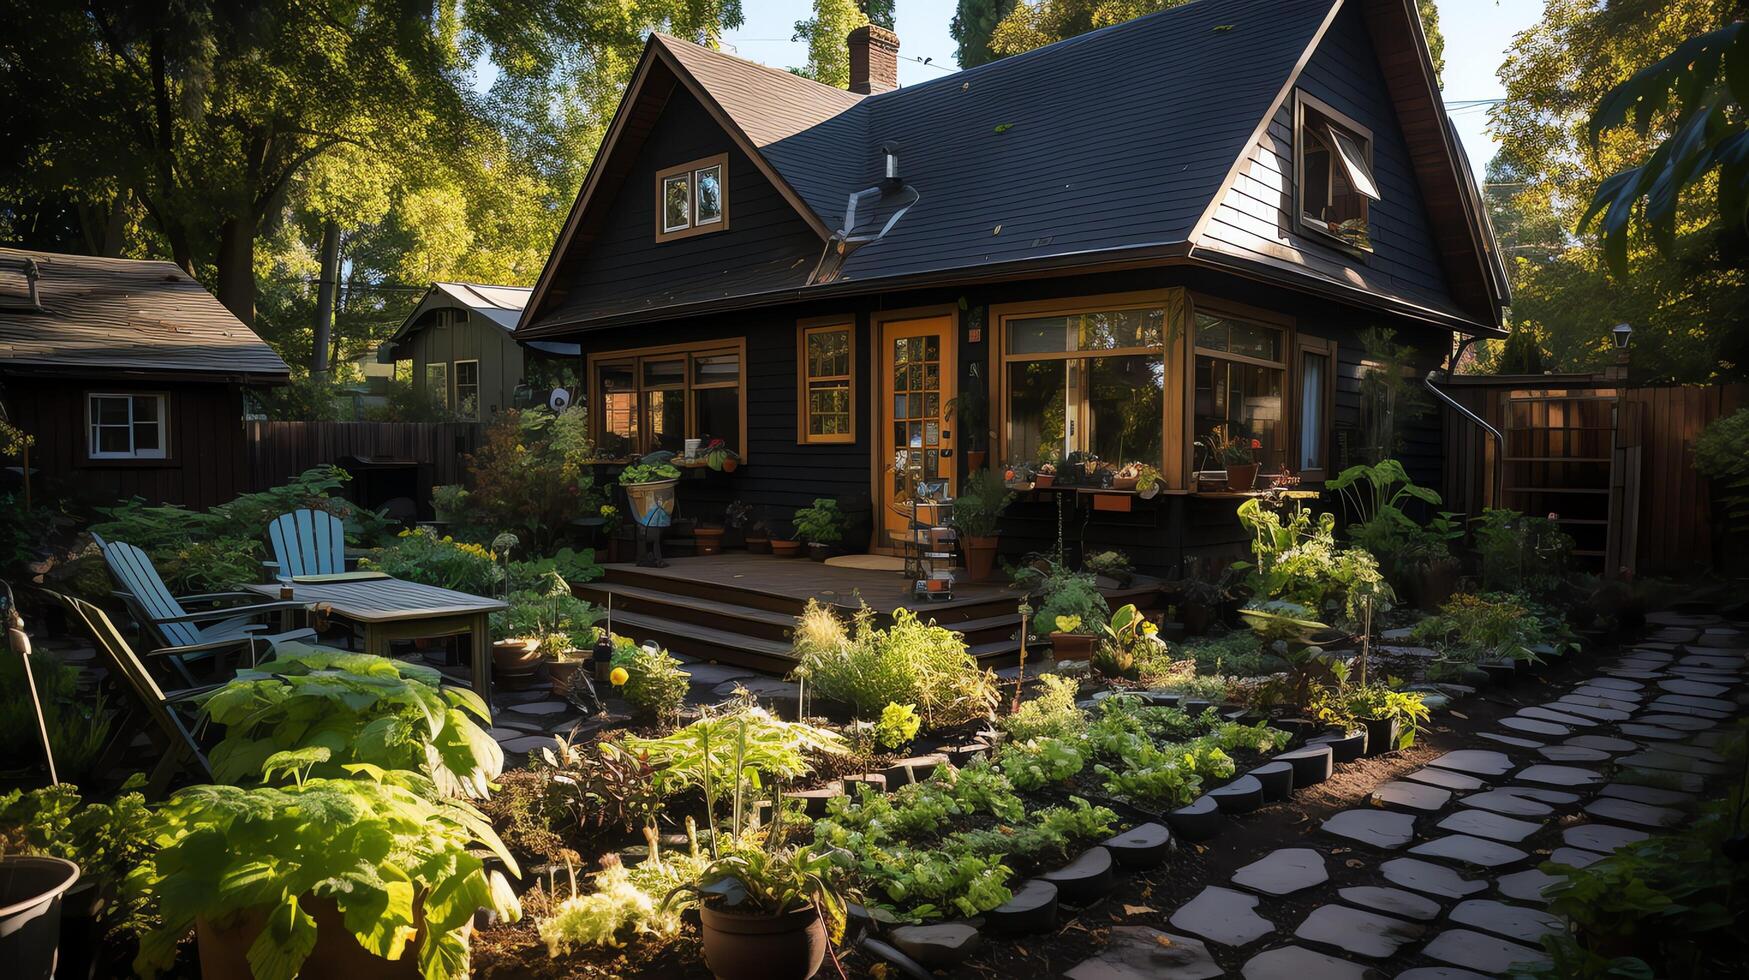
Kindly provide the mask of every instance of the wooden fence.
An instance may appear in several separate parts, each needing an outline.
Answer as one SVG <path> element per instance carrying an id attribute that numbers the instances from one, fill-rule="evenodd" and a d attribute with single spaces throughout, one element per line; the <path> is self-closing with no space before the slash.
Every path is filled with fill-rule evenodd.
<path id="1" fill-rule="evenodd" d="M 427 495 L 431 486 L 464 482 L 466 471 L 465 456 L 480 447 L 485 427 L 482 423 L 458 422 L 404 422 L 252 421 L 245 424 L 251 486 L 259 490 L 278 485 L 309 468 L 357 457 L 389 461 L 407 461 L 416 464 L 421 491 Z"/>
<path id="2" fill-rule="evenodd" d="M 1616 562 L 1641 574 L 1677 574 L 1727 563 L 1713 520 L 1710 482 L 1693 469 L 1693 442 L 1709 422 L 1749 404 L 1749 385 L 1620 387 L 1605 378 L 1548 377 L 1544 378 L 1459 378 L 1444 389 L 1460 403 L 1505 432 L 1510 442 L 1504 462 L 1498 458 L 1492 438 L 1453 410 L 1444 409 L 1447 455 L 1443 491 L 1448 509 L 1474 515 L 1489 506 L 1558 511 L 1578 524 L 1602 524 Z M 1602 395 L 1614 409 L 1612 425 L 1600 413 L 1579 413 L 1580 404 Z M 1587 512 L 1577 502 L 1597 493 L 1609 495 L 1609 514 Z M 1494 476 L 1504 474 L 1505 499 L 1495 500 Z M 1592 438 L 1593 425 L 1604 423 L 1603 441 Z M 1578 538 L 1586 538 L 1585 527 L 1572 527 Z M 1550 415 L 1550 403 L 1567 416 Z"/>

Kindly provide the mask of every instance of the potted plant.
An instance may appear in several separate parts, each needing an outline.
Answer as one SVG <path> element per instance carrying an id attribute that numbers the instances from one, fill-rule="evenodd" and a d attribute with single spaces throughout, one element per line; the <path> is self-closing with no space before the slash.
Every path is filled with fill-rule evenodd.
<path id="1" fill-rule="evenodd" d="M 1254 454 L 1262 449 L 1261 440 L 1230 434 L 1228 425 L 1219 425 L 1199 441 L 1214 460 L 1221 463 L 1225 472 L 1227 489 L 1231 491 L 1249 491 L 1255 486 L 1259 465 Z"/>
<path id="2" fill-rule="evenodd" d="M 663 459 L 636 462 L 626 467 L 619 476 L 619 482 L 627 494 L 634 520 L 648 526 L 656 521 L 658 510 L 662 513 L 664 521 L 671 520 L 674 512 L 675 487 L 681 474 L 678 468 Z"/>
<path id="3" fill-rule="evenodd" d="M 770 543 L 771 552 L 775 557 L 790 558 L 800 556 L 806 544 L 800 537 L 798 529 L 793 522 L 788 526 L 787 533 L 775 529 L 771 532 Z"/>
<path id="4" fill-rule="evenodd" d="M 1042 489 L 1053 486 L 1056 478 L 1056 467 L 1054 463 L 1046 461 L 1039 464 L 1034 471 L 1033 484 L 1035 488 Z"/>
<path id="5" fill-rule="evenodd" d="M 1054 628 L 1050 635 L 1054 659 L 1061 661 L 1072 660 L 1091 661 L 1097 638 L 1088 624 L 1083 623 L 1081 617 L 1073 615 L 1056 616 L 1053 622 Z"/>
<path id="6" fill-rule="evenodd" d="M 515 691 L 531 685 L 543 659 L 540 637 L 543 631 L 543 614 L 547 603 L 538 594 L 519 590 L 507 597 L 507 608 L 491 614 L 489 622 L 493 640 L 492 650 L 494 680 Z"/>
<path id="7" fill-rule="evenodd" d="M 844 928 L 848 853 L 790 846 L 773 849 L 739 846 L 725 851 L 706 866 L 695 883 L 681 888 L 698 896 L 704 953 L 707 965 L 718 980 L 808 980 L 822 967 L 830 943 L 842 937 Z"/>
<path id="8" fill-rule="evenodd" d="M 1331 663 L 1331 668 L 1338 681 L 1337 689 L 1322 691 L 1312 699 L 1313 716 L 1332 723 L 1340 722 L 1346 730 L 1366 732 L 1366 754 L 1371 756 L 1410 747 L 1430 714 L 1419 693 L 1396 690 L 1391 684 L 1367 683 L 1347 683 L 1347 664 Z"/>
<path id="9" fill-rule="evenodd" d="M 432 491 L 432 506 L 435 522 L 449 524 L 456 522 L 466 505 L 470 492 L 462 485 L 448 484 L 434 487 Z"/>
<path id="10" fill-rule="evenodd" d="M 996 473 L 987 469 L 978 469 L 969 476 L 955 502 L 952 521 L 966 564 L 968 581 L 983 582 L 991 578 L 999 546 L 1000 522 L 1001 513 L 1015 497 Z"/>
<path id="11" fill-rule="evenodd" d="M 947 411 L 955 418 L 962 438 L 966 446 L 965 454 L 968 473 L 974 473 L 984 468 L 987 460 L 987 451 L 985 446 L 988 430 L 987 418 L 988 400 L 981 387 L 972 386 L 949 401 L 946 406 Z"/>
<path id="12" fill-rule="evenodd" d="M 770 529 L 764 519 L 755 519 L 748 525 L 745 537 L 746 547 L 749 553 L 758 554 L 771 554 L 773 549 L 773 541 Z"/>
<path id="13" fill-rule="evenodd" d="M 797 538 L 807 543 L 810 556 L 813 560 L 823 562 L 831 555 L 835 547 L 843 538 L 846 519 L 844 514 L 840 511 L 836 500 L 831 498 L 817 498 L 811 506 L 796 510 L 793 520 Z"/>
<path id="14" fill-rule="evenodd" d="M 701 523 L 694 528 L 693 534 L 695 545 L 695 553 L 700 556 L 708 556 L 720 554 L 726 529 L 722 526 Z"/>
<path id="15" fill-rule="evenodd" d="M 708 467 L 714 471 L 733 473 L 737 468 L 740 462 L 738 454 L 727 446 L 726 442 L 720 438 L 708 438 L 700 450 Z"/>
<path id="16" fill-rule="evenodd" d="M 149 977 L 174 966 L 180 941 L 192 930 L 196 934 L 202 977 L 211 980 L 254 977 L 254 964 L 271 965 L 274 976 L 439 978 L 465 976 L 468 940 L 477 906 L 483 904 L 508 922 L 520 918 L 520 905 L 504 876 L 484 863 L 493 858 L 518 877 L 517 865 L 482 813 L 464 801 L 442 796 L 430 779 L 413 772 L 365 767 L 350 779 L 301 778 L 297 766 L 327 756 L 325 747 L 272 756 L 265 767 L 268 777 L 291 775 L 292 785 L 276 787 L 196 786 L 180 791 L 156 811 L 153 830 L 160 845 L 129 878 L 157 908 L 162 923 L 142 938 L 134 968 Z"/>
<path id="17" fill-rule="evenodd" d="M 80 866 L 62 858 L 34 855 L 0 855 L 0 954 L 6 957 L 7 975 L 32 980 L 49 980 L 54 976 L 60 939 L 63 895 L 79 880 Z"/>
<path id="18" fill-rule="evenodd" d="M 725 507 L 723 523 L 725 534 L 722 542 L 723 548 L 733 548 L 745 546 L 748 528 L 753 518 L 753 508 L 740 500 L 733 500 Z"/>

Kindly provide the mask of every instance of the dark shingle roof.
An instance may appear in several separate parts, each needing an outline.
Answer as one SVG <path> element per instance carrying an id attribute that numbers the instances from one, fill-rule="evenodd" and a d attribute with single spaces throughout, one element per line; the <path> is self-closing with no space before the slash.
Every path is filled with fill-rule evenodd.
<path id="1" fill-rule="evenodd" d="M 168 261 L 136 260 L 0 249 L 0 279 L 6 280 L 9 299 L 25 289 L 20 260 L 34 260 L 39 271 L 40 310 L 9 302 L 0 307 L 0 370 L 30 369 L 89 370 L 100 374 L 119 371 L 283 382 L 289 373 L 285 362 L 199 283 Z"/>

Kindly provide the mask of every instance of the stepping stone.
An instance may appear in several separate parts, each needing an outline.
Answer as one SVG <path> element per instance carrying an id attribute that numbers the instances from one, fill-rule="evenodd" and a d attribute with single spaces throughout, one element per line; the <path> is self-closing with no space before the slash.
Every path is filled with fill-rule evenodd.
<path id="1" fill-rule="evenodd" d="M 1515 778 L 1529 782 L 1548 785 L 1569 787 L 1590 785 L 1603 779 L 1601 774 L 1593 770 L 1567 766 L 1539 764 L 1530 766 L 1518 773 Z"/>
<path id="2" fill-rule="evenodd" d="M 888 766 L 883 772 L 888 787 L 894 789 L 930 778 L 938 766 L 949 765 L 948 757 L 942 753 L 931 753 L 897 760 Z"/>
<path id="3" fill-rule="evenodd" d="M 535 752 L 544 747 L 551 747 L 553 743 L 550 736 L 540 735 L 523 735 L 505 740 L 501 740 L 500 745 L 505 752 L 512 753 L 526 753 Z"/>
<path id="4" fill-rule="evenodd" d="M 1005 933 L 1040 933 L 1056 929 L 1058 888 L 1050 882 L 1033 878 L 1013 889 L 1013 896 L 1008 902 L 985 914 L 986 928 Z"/>
<path id="5" fill-rule="evenodd" d="M 1294 767 L 1289 763 L 1283 762 L 1269 762 L 1254 768 L 1249 774 L 1257 779 L 1262 786 L 1264 804 L 1284 801 L 1290 797 L 1294 787 L 1293 780 Z"/>
<path id="6" fill-rule="evenodd" d="M 1209 839 L 1219 834 L 1224 822 L 1216 801 L 1207 794 L 1187 805 L 1165 814 L 1165 819 L 1172 832 L 1179 837 L 1192 842 Z"/>
<path id="7" fill-rule="evenodd" d="M 1620 691 L 1638 692 L 1643 689 L 1644 685 L 1631 680 L 1607 677 L 1590 679 L 1587 686 Z"/>
<path id="8" fill-rule="evenodd" d="M 1503 753 L 1489 750 L 1457 750 L 1445 754 L 1429 763 L 1437 767 L 1483 778 L 1502 776 L 1515 766 L 1511 759 Z"/>
<path id="9" fill-rule="evenodd" d="M 1532 817 L 1541 817 L 1553 814 L 1553 807 L 1547 803 L 1522 792 L 1522 788 L 1513 787 L 1494 790 L 1461 798 L 1459 802 L 1463 806 L 1508 815 Z"/>
<path id="10" fill-rule="evenodd" d="M 1100 846 L 1090 848 L 1069 864 L 1039 876 L 1057 887 L 1059 901 L 1070 905 L 1083 906 L 1093 903 L 1109 892 L 1115 884 L 1111 852 Z"/>
<path id="11" fill-rule="evenodd" d="M 1263 786 L 1254 776 L 1242 776 L 1223 786 L 1210 790 L 1206 796 L 1214 800 L 1219 811 L 1228 814 L 1241 814 L 1253 812 L 1263 805 Z"/>
<path id="12" fill-rule="evenodd" d="M 495 740 L 502 742 L 508 739 L 513 739 L 521 737 L 530 733 L 517 729 L 498 727 L 493 727 L 488 730 L 488 734 Z"/>
<path id="13" fill-rule="evenodd" d="M 1705 780 L 1701 776 L 1664 770 L 1651 770 L 1628 767 L 1620 769 L 1615 774 L 1616 778 L 1622 782 L 1673 789 L 1692 794 L 1699 794 L 1705 787 Z"/>
<path id="14" fill-rule="evenodd" d="M 1203 980 L 1223 976 L 1225 972 L 1214 960 L 1200 940 L 1141 926 L 1114 926 L 1109 930 L 1105 947 L 1096 955 L 1069 969 L 1064 975 L 1072 980 L 1153 980 L 1167 976 L 1189 980 Z"/>
<path id="15" fill-rule="evenodd" d="M 1596 726 L 1595 720 L 1543 706 L 1530 706 L 1517 711 L 1518 716 L 1530 718 L 1573 727 L 1587 728 Z"/>
<path id="16" fill-rule="evenodd" d="M 977 927 L 964 923 L 950 922 L 927 925 L 905 925 L 890 929 L 885 936 L 888 941 L 918 963 L 928 967 L 952 967 L 970 957 L 982 944 L 982 936 Z"/>
<path id="17" fill-rule="evenodd" d="M 1698 697 L 1719 698 L 1729 692 L 1729 687 L 1724 685 L 1710 684 L 1687 680 L 1672 679 L 1658 681 L 1658 688 L 1673 694 Z"/>
<path id="18" fill-rule="evenodd" d="M 1564 741 L 1567 745 L 1592 749 L 1609 753 L 1619 753 L 1632 751 L 1638 748 L 1638 744 L 1628 740 L 1604 735 L 1587 734 L 1571 738 Z"/>
<path id="19" fill-rule="evenodd" d="M 1504 903 L 1489 899 L 1476 899 L 1462 902 L 1453 909 L 1449 916 L 1452 922 L 1467 926 L 1531 945 L 1539 946 L 1543 936 L 1566 931 L 1562 919 L 1543 911 Z"/>
<path id="20" fill-rule="evenodd" d="M 1489 974 L 1505 974 L 1515 964 L 1548 963 L 1549 959 L 1543 951 L 1477 932 L 1463 929 L 1451 929 L 1436 936 L 1421 952 L 1429 958 Z"/>
<path id="21" fill-rule="evenodd" d="M 548 700 L 514 706 L 508 710 L 514 713 L 533 715 L 548 715 L 561 713 L 572 709 L 566 701 Z"/>
<path id="22" fill-rule="evenodd" d="M 1462 898 L 1485 890 L 1488 886 L 1485 881 L 1466 879 L 1450 868 L 1413 858 L 1397 858 L 1380 864 L 1379 871 L 1393 884 L 1427 894 L 1450 898 Z"/>
<path id="23" fill-rule="evenodd" d="M 1732 702 L 1716 697 L 1706 697 L 1678 694 L 1667 694 L 1654 699 L 1653 705 L 1675 705 L 1728 714 L 1735 711 L 1736 707 Z"/>
<path id="24" fill-rule="evenodd" d="M 1401 778 L 1457 792 L 1464 792 L 1480 789 L 1487 785 L 1485 781 L 1453 771 L 1431 767 L 1426 767 L 1409 773 Z"/>
<path id="25" fill-rule="evenodd" d="M 1323 857 L 1319 852 L 1308 848 L 1286 848 L 1277 850 L 1259 860 L 1239 869 L 1231 878 L 1232 883 L 1265 894 L 1279 896 L 1289 894 L 1324 883 L 1328 876 Z"/>
<path id="26" fill-rule="evenodd" d="M 1568 696 L 1589 697 L 1608 702 L 1636 704 L 1644 700 L 1643 692 L 1601 687 L 1585 684 L 1576 687 L 1569 691 Z M 1616 704 L 1605 704 L 1606 707 L 1612 707 Z"/>
<path id="27" fill-rule="evenodd" d="M 1547 859 L 1549 863 L 1577 868 L 1584 868 L 1602 859 L 1604 855 L 1581 849 L 1569 847 L 1558 847 L 1553 850 Z"/>
<path id="28" fill-rule="evenodd" d="M 1713 749 L 1697 745 L 1672 744 L 1656 746 L 1652 751 L 1684 756 L 1701 761 L 1716 764 L 1723 764 L 1726 760 Z"/>
<path id="29" fill-rule="evenodd" d="M 1550 900 L 1543 892 L 1553 885 L 1566 880 L 1565 876 L 1551 875 L 1539 869 L 1530 869 L 1502 876 L 1495 883 L 1500 893 L 1508 898 L 1545 904 Z"/>
<path id="30" fill-rule="evenodd" d="M 1380 786 L 1371 794 L 1371 802 L 1375 806 L 1427 813 L 1438 811 L 1450 802 L 1452 795 L 1450 791 L 1434 786 L 1405 781 L 1394 781 Z"/>
<path id="31" fill-rule="evenodd" d="M 1473 866 L 1487 868 L 1503 867 L 1529 858 L 1529 854 L 1525 851 L 1492 841 L 1461 834 L 1449 834 L 1429 840 L 1412 848 L 1409 853 L 1422 856 L 1440 858 Z"/>
<path id="32" fill-rule="evenodd" d="M 1368 968 L 1348 961 L 1308 950 L 1298 946 L 1290 945 L 1257 954 L 1240 967 L 1243 980 L 1342 980 L 1367 980 L 1378 975 Z"/>
<path id="33" fill-rule="evenodd" d="M 1619 765 L 1639 768 L 1709 776 L 1719 775 L 1725 771 L 1725 766 L 1680 753 L 1655 749 L 1623 756 L 1618 761 Z"/>
<path id="34" fill-rule="evenodd" d="M 1628 845 L 1649 838 L 1649 834 L 1643 831 L 1602 824 L 1583 824 L 1563 830 L 1562 839 L 1569 846 L 1603 854 L 1608 854 Z"/>
<path id="35" fill-rule="evenodd" d="M 1627 720 L 1631 717 L 1631 711 L 1600 704 L 1587 703 L 1603 699 L 1572 698 L 1559 700 L 1550 703 L 1554 710 L 1584 717 L 1595 721 L 1615 723 Z"/>
<path id="36" fill-rule="evenodd" d="M 1294 932 L 1296 938 L 1335 947 L 1350 953 L 1372 958 L 1383 958 L 1393 955 L 1399 947 L 1418 940 L 1425 931 L 1425 927 L 1374 913 L 1336 905 L 1325 905 L 1314 910 Z"/>
<path id="37" fill-rule="evenodd" d="M 1685 819 L 1683 811 L 1612 797 L 1599 797 L 1584 807 L 1585 812 L 1599 819 L 1646 828 L 1659 829 L 1679 826 Z"/>
<path id="38" fill-rule="evenodd" d="M 1350 904 L 1385 913 L 1400 918 L 1430 921 L 1438 917 L 1442 908 L 1437 902 L 1411 892 L 1396 888 L 1377 886 L 1353 886 L 1340 889 L 1339 896 Z"/>
<path id="39" fill-rule="evenodd" d="M 1550 761 L 1562 763 L 1573 762 L 1602 762 L 1610 759 L 1610 754 L 1605 751 L 1567 744 L 1539 747 L 1537 751 L 1544 758 Z"/>
<path id="40" fill-rule="evenodd" d="M 1329 778 L 1333 770 L 1333 753 L 1329 744 L 1317 744 L 1277 755 L 1273 761 L 1286 762 L 1293 768 L 1293 783 L 1296 789 L 1303 789 L 1320 783 Z"/>
<path id="41" fill-rule="evenodd" d="M 1397 974 L 1396 980 L 1493 980 L 1486 975 L 1463 969 L 1444 967 L 1421 967 Z"/>
<path id="42" fill-rule="evenodd" d="M 1507 843 L 1519 843 L 1542 828 L 1542 823 L 1515 819 L 1480 809 L 1460 809 L 1445 818 L 1437 824 L 1438 828 L 1456 833 L 1469 835 Z"/>
<path id="43" fill-rule="evenodd" d="M 1500 719 L 1499 724 L 1512 730 L 1549 737 L 1566 737 L 1572 733 L 1568 726 L 1526 717 L 1515 715 Z"/>
<path id="44" fill-rule="evenodd" d="M 1338 812 L 1323 822 L 1322 829 L 1326 832 L 1378 848 L 1394 849 L 1407 845 L 1414 837 L 1414 815 L 1374 809 L 1352 809 Z"/>
<path id="45" fill-rule="evenodd" d="M 1308 741 L 1308 747 L 1315 745 L 1327 745 L 1331 748 L 1333 764 L 1343 764 L 1355 761 L 1365 753 L 1367 746 L 1367 738 L 1364 730 L 1350 735 L 1327 735 L 1314 738 Z"/>
<path id="46" fill-rule="evenodd" d="M 1718 726 L 1715 720 L 1675 714 L 1659 713 L 1644 715 L 1636 719 L 1636 723 L 1655 725 L 1674 730 L 1694 732 L 1707 730 Z"/>
<path id="47" fill-rule="evenodd" d="M 1636 738 L 1657 741 L 1680 741 L 1687 737 L 1686 733 L 1659 726 L 1635 723 L 1623 723 L 1617 727 L 1621 733 Z"/>
<path id="48" fill-rule="evenodd" d="M 1603 672 L 1611 678 L 1619 678 L 1637 681 L 1652 681 L 1664 679 L 1668 676 L 1660 671 L 1624 669 L 1620 668 L 1611 668 Z"/>
<path id="49" fill-rule="evenodd" d="M 1533 749 L 1543 746 L 1542 742 L 1524 737 L 1495 732 L 1477 733 L 1482 738 L 1514 748 L 1527 749 Z"/>
<path id="50" fill-rule="evenodd" d="M 1149 822 L 1134 827 L 1103 842 L 1103 846 L 1109 851 L 1118 864 L 1126 868 L 1145 869 L 1156 867 L 1163 862 L 1172 850 L 1172 837 L 1169 829 L 1160 823 Z"/>
<path id="51" fill-rule="evenodd" d="M 1255 895 L 1219 886 L 1209 886 L 1170 916 L 1169 923 L 1176 928 L 1228 946 L 1244 946 L 1274 931 L 1275 925 L 1255 912 L 1260 899 Z"/>

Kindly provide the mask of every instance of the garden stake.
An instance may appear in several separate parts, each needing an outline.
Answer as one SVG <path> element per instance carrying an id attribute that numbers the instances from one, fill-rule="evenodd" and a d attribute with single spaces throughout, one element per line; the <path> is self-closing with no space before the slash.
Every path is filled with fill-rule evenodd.
<path id="1" fill-rule="evenodd" d="M 51 744 L 30 664 L 31 645 L 21 616 L 17 610 L 16 600 L 9 583 L 0 583 L 6 590 L 6 625 L 9 648 L 20 657 L 31 698 L 47 766 L 52 785 L 59 785 Z"/>

